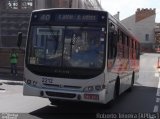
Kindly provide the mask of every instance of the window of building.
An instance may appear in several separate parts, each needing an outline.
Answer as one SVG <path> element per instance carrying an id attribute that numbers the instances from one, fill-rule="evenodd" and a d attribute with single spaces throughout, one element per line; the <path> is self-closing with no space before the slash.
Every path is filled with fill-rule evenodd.
<path id="1" fill-rule="evenodd" d="M 7 4 L 7 8 L 10 9 L 32 9 L 33 7 L 33 0 L 8 0 Z"/>
<path id="2" fill-rule="evenodd" d="M 149 34 L 146 34 L 145 36 L 145 40 L 148 41 L 149 41 Z"/>
<path id="3" fill-rule="evenodd" d="M 8 8 L 13 9 L 18 9 L 18 0 L 8 0 L 8 1 L 7 5 L 8 3 Z"/>
<path id="4" fill-rule="evenodd" d="M 21 0 L 21 9 L 32 9 L 33 4 L 33 0 Z"/>

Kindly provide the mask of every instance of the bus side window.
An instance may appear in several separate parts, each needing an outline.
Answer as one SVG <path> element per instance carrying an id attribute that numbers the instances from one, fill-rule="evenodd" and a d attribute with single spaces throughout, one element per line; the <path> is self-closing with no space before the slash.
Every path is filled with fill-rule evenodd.
<path id="1" fill-rule="evenodd" d="M 135 42 L 136 41 L 132 40 L 132 52 L 133 50 L 132 55 L 132 59 L 136 58 L 134 57 L 135 51 Z"/>
<path id="2" fill-rule="evenodd" d="M 122 45 L 123 34 L 120 30 L 119 40 L 119 44 L 120 42 Z"/>
<path id="3" fill-rule="evenodd" d="M 140 49 L 139 51 L 140 47 L 138 43 L 137 41 L 136 43 L 136 59 L 138 60 L 140 57 Z"/>
<path id="4" fill-rule="evenodd" d="M 113 50 L 113 57 L 114 59 L 117 55 L 117 43 L 118 37 L 118 33 L 115 29 L 114 31 L 114 32 L 113 36 L 114 35 L 113 48 L 114 52 Z"/>
<path id="5" fill-rule="evenodd" d="M 125 35 L 122 31 L 122 44 L 125 45 Z"/>
<path id="6" fill-rule="evenodd" d="M 129 37 L 127 35 L 127 47 L 129 47 L 130 46 L 129 41 Z"/>
<path id="7" fill-rule="evenodd" d="M 127 45 L 127 36 L 128 35 L 124 34 L 124 38 L 123 49 L 123 54 L 124 58 L 127 58 L 128 57 L 127 53 L 128 54 L 126 49 Z"/>
<path id="8" fill-rule="evenodd" d="M 120 38 L 120 30 L 118 28 L 117 37 L 117 44 L 119 42 Z"/>
<path id="9" fill-rule="evenodd" d="M 124 36 L 124 47 L 123 45 L 124 52 L 123 50 L 124 54 L 124 58 L 127 58 L 128 60 L 128 54 L 129 56 L 128 49 L 128 45 L 129 45 L 128 41 L 128 37 L 125 33 Z"/>
<path id="10" fill-rule="evenodd" d="M 138 59 L 140 59 L 140 55 L 141 53 L 140 48 L 141 50 L 140 45 L 138 42 L 138 51 L 139 55 L 138 53 Z"/>
<path id="11" fill-rule="evenodd" d="M 130 38 L 129 41 L 129 46 L 130 44 L 129 50 L 129 54 L 130 54 L 129 58 L 132 59 L 132 52 L 133 54 L 132 49 L 132 44 L 133 46 L 132 41 L 134 39 Z"/>
<path id="12" fill-rule="evenodd" d="M 131 46 L 130 48 L 131 50 L 131 59 L 133 59 L 133 40 L 132 38 L 130 42 Z"/>
<path id="13" fill-rule="evenodd" d="M 131 48 L 135 47 L 133 45 L 133 39 L 131 39 Z"/>
<path id="14" fill-rule="evenodd" d="M 122 32 L 122 55 L 124 59 L 125 57 L 125 50 L 126 38 L 126 34 L 125 36 L 124 32 Z"/>
<path id="15" fill-rule="evenodd" d="M 130 53 L 129 48 L 130 46 L 129 39 L 130 41 L 129 36 L 127 36 L 127 58 L 129 58 L 129 51 Z"/>

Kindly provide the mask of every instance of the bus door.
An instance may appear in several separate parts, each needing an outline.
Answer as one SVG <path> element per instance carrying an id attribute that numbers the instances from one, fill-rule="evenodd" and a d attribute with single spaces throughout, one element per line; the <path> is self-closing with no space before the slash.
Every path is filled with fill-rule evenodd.
<path id="1" fill-rule="evenodd" d="M 117 38 L 118 34 L 117 36 L 118 32 L 117 34 L 117 28 L 115 24 L 111 21 L 109 21 L 108 36 L 108 68 L 109 70 L 113 70 L 113 68 L 115 68 L 114 64 L 116 59 L 117 53 Z"/>

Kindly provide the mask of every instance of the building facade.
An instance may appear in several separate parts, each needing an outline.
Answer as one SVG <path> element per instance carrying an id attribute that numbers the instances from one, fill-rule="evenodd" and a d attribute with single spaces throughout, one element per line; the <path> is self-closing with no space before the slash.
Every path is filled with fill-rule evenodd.
<path id="1" fill-rule="evenodd" d="M 22 32 L 23 34 L 23 46 L 25 46 L 27 34 L 28 26 L 30 15 L 32 10 L 36 9 L 55 8 L 76 8 L 95 9 L 102 9 L 98 1 L 99 0 L 0 0 L 0 47 L 16 47 L 17 35 L 18 32 Z"/>
<path id="2" fill-rule="evenodd" d="M 137 9 L 136 13 L 133 15 L 123 20 L 122 21 L 122 22 L 128 29 L 129 30 L 138 38 L 141 44 L 141 50 L 145 52 L 150 52 L 154 51 L 155 39 L 155 31 L 154 33 L 155 25 L 156 9 Z"/>
<path id="3" fill-rule="evenodd" d="M 16 45 L 17 38 L 17 34 L 18 32 L 22 32 L 25 39 L 27 35 L 27 31 L 29 19 L 31 11 L 34 9 L 34 4 L 33 0 L 1 0 L 0 3 L 0 47 L 15 47 Z M 23 46 L 25 45 L 25 41 L 23 42 Z"/>
<path id="4" fill-rule="evenodd" d="M 157 49 L 159 53 L 160 51 L 159 52 L 160 48 L 160 23 L 156 23 L 155 30 L 154 28 L 155 38 L 155 49 L 157 52 Z"/>
<path id="5" fill-rule="evenodd" d="M 102 10 L 102 8 L 98 0 L 35 0 L 35 9 L 39 9 L 52 8 L 80 8 L 89 9 L 93 9 Z"/>
<path id="6" fill-rule="evenodd" d="M 17 46 L 17 36 L 18 32 L 22 32 L 23 34 L 23 40 L 22 44 L 24 48 L 26 40 L 28 25 L 31 11 L 34 9 L 34 1 L 32 0 L 0 0 L 0 68 L 5 68 L 9 69 L 10 67 L 9 58 L 10 60 L 10 52 L 12 48 Z M 24 59 L 24 51 L 23 49 L 19 50 L 17 48 L 18 56 L 19 56 L 18 61 L 18 69 L 23 69 Z"/>

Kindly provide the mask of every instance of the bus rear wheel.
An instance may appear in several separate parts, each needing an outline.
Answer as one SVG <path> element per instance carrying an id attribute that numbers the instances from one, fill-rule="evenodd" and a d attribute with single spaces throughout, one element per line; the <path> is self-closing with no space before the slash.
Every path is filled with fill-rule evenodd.
<path id="1" fill-rule="evenodd" d="M 129 92 L 132 91 L 134 84 L 135 77 L 135 73 L 133 72 L 131 81 L 130 88 L 128 90 Z"/>

